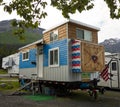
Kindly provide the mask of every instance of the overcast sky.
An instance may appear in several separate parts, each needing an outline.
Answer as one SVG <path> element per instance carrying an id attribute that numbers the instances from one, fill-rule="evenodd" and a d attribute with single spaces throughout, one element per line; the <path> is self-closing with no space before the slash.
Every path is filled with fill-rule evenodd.
<path id="1" fill-rule="evenodd" d="M 105 40 L 105 39 L 114 38 L 119 38 L 120 40 L 120 19 L 118 20 L 119 19 L 114 19 L 114 20 L 110 18 L 109 14 L 109 10 L 107 6 L 104 1 L 105 0 L 95 0 L 95 4 L 94 8 L 88 11 L 84 11 L 81 13 L 76 12 L 76 14 L 70 15 L 70 18 L 75 20 L 89 24 L 100 28 L 100 30 L 98 34 L 98 41 L 101 42 Z M 47 29 L 59 23 L 64 21 L 66 19 L 62 17 L 61 11 L 57 10 L 57 9 L 50 6 L 47 6 L 46 11 L 48 14 L 48 16 L 44 19 L 42 19 L 41 24 L 40 28 L 41 27 Z M 16 18 L 20 19 L 19 18 L 19 17 L 15 15 L 17 14 L 15 12 L 11 15 L 8 14 L 4 12 L 3 11 L 0 7 L 0 21 L 3 20 L 11 19 Z"/>

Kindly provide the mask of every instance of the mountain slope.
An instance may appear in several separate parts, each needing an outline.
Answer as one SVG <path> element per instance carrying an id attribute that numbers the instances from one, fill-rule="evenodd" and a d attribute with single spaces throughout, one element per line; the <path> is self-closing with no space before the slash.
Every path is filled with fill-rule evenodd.
<path id="1" fill-rule="evenodd" d="M 107 52 L 114 53 L 120 53 L 120 39 L 112 38 L 111 39 L 107 39 L 100 43 L 102 45 L 105 47 L 105 51 Z"/>
<path id="2" fill-rule="evenodd" d="M 11 54 L 15 53 L 18 49 L 19 48 L 25 45 L 36 41 L 42 38 L 42 33 L 44 30 L 43 28 L 29 29 L 26 30 L 24 34 L 25 38 L 24 42 L 23 40 L 22 42 L 19 37 L 15 36 L 13 33 L 14 29 L 11 25 L 11 20 L 3 20 L 5 21 L 1 21 L 0 24 L 0 67 L 1 69 L 2 59 L 2 58 Z"/>
<path id="3" fill-rule="evenodd" d="M 0 44 L 27 44 L 35 41 L 42 38 L 42 32 L 45 30 L 41 28 L 33 29 L 27 29 L 24 35 L 25 37 L 25 41 L 24 42 L 19 39 L 19 37 L 18 37 L 13 34 L 14 30 L 14 29 L 11 25 L 11 21 L 13 20 L 4 20 L 6 21 L 1 21 L 0 24 Z"/>
<path id="4" fill-rule="evenodd" d="M 37 40 L 42 38 L 42 33 L 41 35 L 37 33 L 30 32 L 26 31 L 24 35 L 25 36 L 25 40 L 24 41 L 20 40 L 20 38 L 12 34 L 14 33 L 10 30 L 5 32 L 0 33 L 0 44 L 17 44 L 15 45 L 20 44 L 26 44 L 31 43 Z"/>

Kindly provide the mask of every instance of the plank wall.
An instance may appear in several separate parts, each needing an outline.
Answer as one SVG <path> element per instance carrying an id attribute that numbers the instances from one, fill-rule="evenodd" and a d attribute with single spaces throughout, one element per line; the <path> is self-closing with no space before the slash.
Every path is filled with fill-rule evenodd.
<path id="1" fill-rule="evenodd" d="M 102 70 L 104 67 L 104 47 L 103 46 L 97 45 L 90 43 L 85 42 L 81 42 L 81 58 L 82 64 L 81 62 L 82 71 L 89 72 L 93 71 L 94 72 L 98 71 L 102 71 Z M 96 58 L 96 60 L 93 59 L 92 56 L 95 56 Z"/>
<path id="2" fill-rule="evenodd" d="M 44 40 L 46 44 L 50 43 L 50 33 L 53 31 L 58 29 L 58 40 L 64 39 L 67 38 L 67 24 L 63 24 L 63 25 L 57 27 L 51 30 L 44 33 L 43 36 L 43 40 Z"/>
<path id="3" fill-rule="evenodd" d="M 77 39 L 76 36 L 76 28 L 84 29 L 85 30 L 92 31 L 92 43 L 98 44 L 98 37 L 97 33 L 98 31 L 94 29 L 80 25 L 69 22 L 68 25 L 68 36 L 69 34 L 68 38 L 71 39 L 69 38 Z"/>

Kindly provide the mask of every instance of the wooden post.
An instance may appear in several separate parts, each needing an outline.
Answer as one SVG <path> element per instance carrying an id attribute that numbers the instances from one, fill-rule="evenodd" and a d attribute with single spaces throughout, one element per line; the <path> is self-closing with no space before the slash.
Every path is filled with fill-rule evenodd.
<path id="1" fill-rule="evenodd" d="M 35 80 L 36 80 L 37 74 L 32 74 L 31 78 L 32 76 L 32 94 L 35 95 L 35 89 L 34 86 L 35 88 L 34 84 Z"/>

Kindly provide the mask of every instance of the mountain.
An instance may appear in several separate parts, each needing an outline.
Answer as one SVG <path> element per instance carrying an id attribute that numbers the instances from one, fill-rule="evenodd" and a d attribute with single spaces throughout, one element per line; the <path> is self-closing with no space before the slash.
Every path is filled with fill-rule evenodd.
<path id="1" fill-rule="evenodd" d="M 25 36 L 25 40 L 23 41 L 21 41 L 19 37 L 18 37 L 13 34 L 14 30 L 14 29 L 11 24 L 11 21 L 13 20 L 3 20 L 5 21 L 1 21 L 0 24 L 0 44 L 25 44 L 23 45 L 30 43 L 31 43 L 37 40 L 42 38 L 42 32 L 45 30 L 43 28 L 29 29 L 27 29 L 24 35 Z"/>
<path id="2" fill-rule="evenodd" d="M 28 30 L 27 28 L 24 34 L 25 39 L 24 41 L 20 40 L 20 38 L 19 37 L 14 35 L 13 33 L 15 28 L 12 27 L 11 22 L 13 20 L 3 20 L 5 21 L 0 21 L 0 67 L 1 69 L 2 58 L 11 54 L 15 53 L 17 50 L 19 48 L 25 45 L 36 41 L 42 38 L 42 34 L 45 29 L 41 28 L 31 29 L 29 28 Z"/>
<path id="3" fill-rule="evenodd" d="M 114 53 L 120 53 L 120 39 L 116 38 L 109 38 L 111 39 L 107 39 L 100 43 L 102 45 L 105 47 L 105 51 L 107 52 Z"/>

